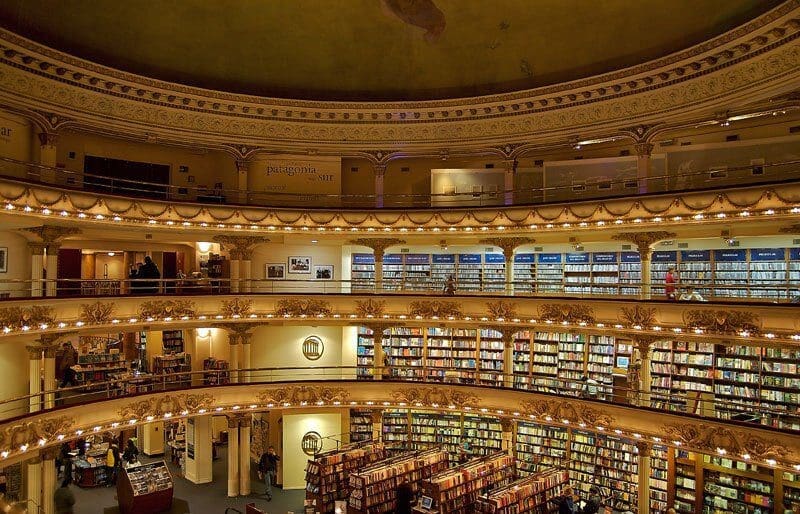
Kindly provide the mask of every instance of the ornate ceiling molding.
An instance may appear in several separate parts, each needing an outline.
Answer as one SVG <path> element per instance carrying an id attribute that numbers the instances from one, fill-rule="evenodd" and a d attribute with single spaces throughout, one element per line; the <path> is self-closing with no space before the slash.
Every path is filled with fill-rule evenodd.
<path id="1" fill-rule="evenodd" d="M 386 149 L 401 143 L 406 147 L 426 147 L 517 144 L 528 142 L 534 132 L 542 140 L 571 133 L 630 127 L 632 121 L 644 124 L 678 118 L 700 110 L 712 113 L 714 107 L 746 97 L 756 100 L 780 92 L 800 75 L 800 53 L 796 44 L 798 1 L 790 0 L 753 21 L 708 41 L 657 60 L 599 76 L 521 92 L 480 97 L 428 102 L 359 103 L 280 100 L 217 92 L 149 79 L 91 63 L 43 46 L 7 31 L 0 31 L 0 101 L 23 111 L 32 108 L 50 113 L 50 117 L 72 119 L 63 125 L 122 132 L 152 134 L 160 138 L 199 143 L 259 146 L 265 139 L 288 148 Z M 37 123 L 48 119 L 38 114 Z"/>
<path id="2" fill-rule="evenodd" d="M 345 389 L 340 387 L 310 386 L 302 385 L 304 386 L 289 386 L 263 392 L 257 396 L 260 402 L 267 405 L 272 404 L 280 406 L 315 404 L 321 402 L 325 403 L 344 402 L 351 394 Z"/>

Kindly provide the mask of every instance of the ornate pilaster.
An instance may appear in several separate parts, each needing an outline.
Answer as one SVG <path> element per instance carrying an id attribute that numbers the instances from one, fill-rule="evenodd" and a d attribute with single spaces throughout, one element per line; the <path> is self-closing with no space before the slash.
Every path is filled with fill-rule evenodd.
<path id="1" fill-rule="evenodd" d="M 384 205 L 384 177 L 386 172 L 387 166 L 386 164 L 373 164 L 374 181 L 375 208 L 382 208 Z"/>
<path id="2" fill-rule="evenodd" d="M 374 254 L 375 266 L 375 287 L 376 291 L 382 291 L 383 273 L 382 265 L 385 251 L 388 247 L 404 244 L 406 241 L 398 238 L 357 238 L 348 242 L 353 245 L 364 246 L 372 249 Z"/>
<path id="3" fill-rule="evenodd" d="M 240 487 L 240 472 L 239 459 L 240 455 L 239 448 L 239 431 L 240 417 L 237 415 L 227 417 L 228 431 L 228 457 L 227 470 L 228 474 L 227 479 L 228 488 L 227 493 L 228 497 L 235 497 L 239 495 Z"/>
<path id="4" fill-rule="evenodd" d="M 41 168 L 40 175 L 41 182 L 52 183 L 56 182 L 55 178 L 57 159 L 57 151 L 58 133 L 51 131 L 44 131 L 37 134 L 39 142 L 39 163 L 46 168 Z"/>
<path id="5" fill-rule="evenodd" d="M 651 288 L 651 274 L 650 263 L 652 252 L 652 246 L 657 242 L 676 237 L 677 233 L 666 231 L 645 231 L 643 232 L 624 232 L 612 235 L 613 240 L 630 242 L 637 246 L 641 261 L 641 267 L 642 281 L 641 294 L 643 299 L 649 299 Z"/>
<path id="6" fill-rule="evenodd" d="M 225 249 L 229 251 L 231 262 L 230 274 L 231 292 L 251 292 L 251 265 L 252 253 L 257 245 L 269 242 L 269 239 L 261 236 L 245 236 L 219 235 L 214 237 L 214 241 L 218 243 Z"/>
<path id="7" fill-rule="evenodd" d="M 515 178 L 517 172 L 518 162 L 516 159 L 508 159 L 503 161 L 504 173 L 504 205 L 514 205 L 514 200 Z"/>
<path id="8" fill-rule="evenodd" d="M 637 512 L 640 514 L 650 514 L 650 489 L 651 459 L 652 445 L 643 441 L 637 441 L 636 446 L 638 453 L 638 508 Z"/>
<path id="9" fill-rule="evenodd" d="M 373 361 L 373 378 L 380 381 L 384 376 L 388 379 L 391 375 L 391 364 L 386 357 L 385 351 L 382 344 L 383 332 L 393 325 L 385 323 L 367 323 L 362 325 L 373 331 L 373 346 L 374 350 Z"/>
<path id="10" fill-rule="evenodd" d="M 505 261 L 505 281 L 507 294 L 513 294 L 513 279 L 514 257 L 514 250 L 520 246 L 534 243 L 536 239 L 525 237 L 495 237 L 480 240 L 480 243 L 500 247 L 503 253 Z"/>
<path id="11" fill-rule="evenodd" d="M 653 143 L 647 142 L 639 142 L 634 144 L 634 148 L 638 157 L 642 158 L 643 157 L 650 157 L 655 146 Z"/>
<path id="12" fill-rule="evenodd" d="M 249 174 L 250 162 L 246 159 L 236 159 L 235 164 L 237 172 L 237 196 L 236 201 L 241 204 L 245 204 L 248 203 L 248 199 L 247 195 L 248 191 Z"/>
<path id="13" fill-rule="evenodd" d="M 36 227 L 29 227 L 21 230 L 34 235 L 40 240 L 28 243 L 32 251 L 31 284 L 31 296 L 42 296 L 42 292 L 46 292 L 46 296 L 51 297 L 56 296 L 58 253 L 61 246 L 61 241 L 68 236 L 80 233 L 79 229 L 72 227 L 65 227 L 49 225 L 44 225 Z M 47 268 L 48 278 L 46 284 L 42 284 L 43 268 Z M 47 253 L 46 263 L 43 256 L 45 248 Z"/>

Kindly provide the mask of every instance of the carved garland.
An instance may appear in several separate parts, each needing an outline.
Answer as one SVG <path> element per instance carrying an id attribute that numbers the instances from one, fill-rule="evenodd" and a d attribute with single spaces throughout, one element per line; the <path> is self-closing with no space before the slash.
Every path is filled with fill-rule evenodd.
<path id="1" fill-rule="evenodd" d="M 496 302 L 487 302 L 487 308 L 492 318 L 510 320 L 518 317 L 516 303 L 500 300 Z"/>
<path id="2" fill-rule="evenodd" d="M 461 306 L 458 302 L 433 300 L 433 301 L 420 300 L 409 303 L 409 312 L 412 317 L 420 316 L 421 318 L 447 317 L 451 316 L 459 318 L 462 314 Z"/>
<path id="3" fill-rule="evenodd" d="M 59 435 L 66 435 L 75 424 L 75 419 L 67 416 L 62 416 L 53 418 L 44 418 L 7 427 L 2 431 L 0 431 L 0 447 L 5 449 L 18 448 L 24 445 L 32 446 L 38 444 L 40 440 L 50 441 Z"/>
<path id="4" fill-rule="evenodd" d="M 120 418 L 141 420 L 149 416 L 160 417 L 166 414 L 171 413 L 177 415 L 184 411 L 195 412 L 201 409 L 208 409 L 213 405 L 214 399 L 212 395 L 207 393 L 200 394 L 183 394 L 158 396 L 130 403 L 122 407 L 118 412 Z"/>
<path id="5" fill-rule="evenodd" d="M 350 393 L 343 388 L 337 388 L 318 386 L 293 386 L 264 391 L 257 396 L 259 402 L 263 404 L 296 404 L 326 402 L 324 403 L 343 402 L 348 398 Z"/>
<path id="6" fill-rule="evenodd" d="M 275 313 L 280 316 L 311 316 L 330 315 L 332 311 L 329 302 L 322 300 L 310 298 L 306 299 L 286 298 L 278 301 Z"/>
<path id="7" fill-rule="evenodd" d="M 760 319 L 758 315 L 753 312 L 747 311 L 736 311 L 701 309 L 695 310 L 688 310 L 684 312 L 683 319 L 686 326 L 692 329 L 701 329 L 706 332 L 721 334 L 737 334 L 742 332 L 746 332 L 754 335 L 760 333 L 761 329 Z"/>
<path id="8" fill-rule="evenodd" d="M 86 323 L 93 324 L 103 324 L 111 322 L 113 313 L 115 309 L 115 305 L 113 302 L 107 303 L 103 303 L 98 301 L 91 304 L 82 304 L 80 319 Z"/>
<path id="9" fill-rule="evenodd" d="M 385 311 L 386 301 L 382 300 L 377 300 L 370 299 L 366 300 L 356 300 L 356 312 L 359 318 L 378 317 L 383 315 Z"/>
<path id="10" fill-rule="evenodd" d="M 252 299 L 244 300 L 239 298 L 235 298 L 232 300 L 223 300 L 220 311 L 223 316 L 231 318 L 236 317 L 246 317 L 251 313 L 253 301 Z"/>
<path id="11" fill-rule="evenodd" d="M 405 403 L 409 405 L 421 404 L 425 405 L 452 406 L 461 409 L 467 407 L 474 408 L 479 405 L 479 399 L 477 395 L 470 393 L 466 393 L 448 388 L 427 387 L 425 388 L 407 388 L 394 390 L 390 395 L 399 403 Z"/>
<path id="12" fill-rule="evenodd" d="M 34 305 L 27 307 L 9 307 L 0 309 L 0 326 L 7 327 L 11 329 L 18 330 L 25 326 L 31 327 L 52 324 L 55 320 L 54 309 L 50 306 Z"/>
<path id="13" fill-rule="evenodd" d="M 655 308 L 648 308 L 637 304 L 632 307 L 622 307 L 620 310 L 619 318 L 628 328 L 635 327 L 649 328 L 656 324 Z"/>
<path id="14" fill-rule="evenodd" d="M 553 420 L 560 421 L 566 420 L 572 423 L 585 423 L 586 425 L 607 427 L 612 425 L 616 421 L 613 417 L 579 402 L 570 400 L 527 400 L 520 403 L 521 411 L 528 415 L 533 415 L 539 418 L 545 419 L 549 417 Z"/>
<path id="15" fill-rule="evenodd" d="M 542 319 L 559 323 L 566 322 L 572 324 L 577 324 L 581 323 L 592 324 L 596 321 L 593 309 L 589 306 L 580 304 L 544 304 L 539 307 L 539 315 Z"/>
<path id="16" fill-rule="evenodd" d="M 195 303 L 191 300 L 179 299 L 174 300 L 156 300 L 143 302 L 140 306 L 140 317 L 145 319 L 152 318 L 156 319 L 188 317 L 194 317 L 196 313 Z"/>
<path id="17" fill-rule="evenodd" d="M 710 453 L 718 452 L 719 448 L 732 455 L 740 455 L 749 454 L 752 458 L 765 459 L 784 459 L 791 453 L 789 449 L 774 440 L 769 440 L 753 435 L 746 431 L 729 429 L 725 427 L 686 423 L 665 425 L 663 429 L 669 436 L 687 446 Z"/>

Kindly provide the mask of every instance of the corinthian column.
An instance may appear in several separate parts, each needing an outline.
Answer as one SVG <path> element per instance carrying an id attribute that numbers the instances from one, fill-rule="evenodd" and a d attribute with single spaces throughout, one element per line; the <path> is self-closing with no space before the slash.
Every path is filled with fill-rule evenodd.
<path id="1" fill-rule="evenodd" d="M 483 244 L 488 244 L 494 246 L 500 247 L 503 253 L 505 261 L 505 291 L 507 295 L 513 295 L 514 291 L 513 277 L 514 267 L 514 250 L 520 246 L 534 243 L 535 239 L 524 237 L 497 237 L 484 239 L 480 241 Z"/>
<path id="2" fill-rule="evenodd" d="M 637 155 L 637 168 L 638 190 L 640 194 L 645 193 L 653 189 L 650 180 L 652 173 L 651 154 L 654 147 L 654 144 L 647 142 L 639 142 L 634 145 Z"/>
<path id="3" fill-rule="evenodd" d="M 674 238 L 678 235 L 674 232 L 664 231 L 646 231 L 644 232 L 625 232 L 612 235 L 613 240 L 630 242 L 637 246 L 641 262 L 641 299 L 650 299 L 651 293 L 651 264 L 652 248 L 657 242 L 668 239 Z"/>
<path id="4" fill-rule="evenodd" d="M 358 238 L 360 239 L 349 240 L 350 244 L 367 247 L 373 249 L 375 264 L 375 290 L 382 293 L 383 287 L 383 260 L 385 252 L 389 247 L 404 244 L 406 241 L 396 238 Z"/>
<path id="5" fill-rule="evenodd" d="M 387 166 L 385 165 L 376 165 L 373 166 L 374 176 L 374 183 L 375 205 L 376 208 L 384 208 L 384 178 Z"/>
<path id="6" fill-rule="evenodd" d="M 44 289 L 42 279 L 43 281 L 44 256 L 46 245 L 41 243 L 27 243 L 31 251 L 31 297 L 42 297 Z"/>

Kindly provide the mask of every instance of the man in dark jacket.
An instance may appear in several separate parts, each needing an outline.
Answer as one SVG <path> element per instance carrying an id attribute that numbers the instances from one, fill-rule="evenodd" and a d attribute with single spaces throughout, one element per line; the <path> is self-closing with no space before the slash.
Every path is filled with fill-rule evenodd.
<path id="1" fill-rule="evenodd" d="M 55 491 L 54 496 L 55 514 L 73 514 L 74 512 L 75 496 L 69 488 L 70 479 L 63 480 L 60 488 Z"/>
<path id="2" fill-rule="evenodd" d="M 141 282 L 140 285 L 141 291 L 146 294 L 157 294 L 159 289 L 158 285 L 158 281 L 161 277 L 160 271 L 150 256 L 146 256 L 145 261 L 141 268 L 139 268 L 137 275 L 137 279 L 156 279 L 153 281 Z"/>
<path id="3" fill-rule="evenodd" d="M 406 478 L 404 478 L 396 490 L 396 514 L 411 514 L 411 506 L 413 499 L 413 490 L 410 484 Z"/>
<path id="4" fill-rule="evenodd" d="M 276 453 L 273 446 L 269 446 L 267 452 L 261 455 L 259 461 L 258 470 L 263 476 L 266 488 L 265 495 L 267 497 L 267 501 L 271 501 L 272 497 L 272 486 L 274 482 L 277 470 L 277 462 L 281 459 Z"/>

